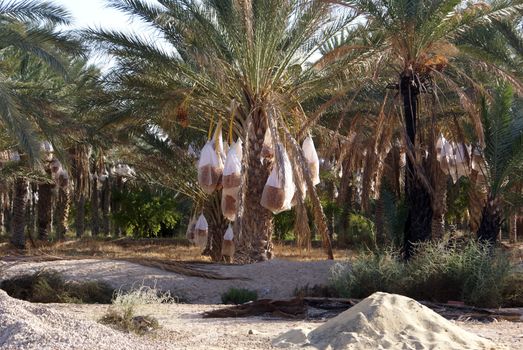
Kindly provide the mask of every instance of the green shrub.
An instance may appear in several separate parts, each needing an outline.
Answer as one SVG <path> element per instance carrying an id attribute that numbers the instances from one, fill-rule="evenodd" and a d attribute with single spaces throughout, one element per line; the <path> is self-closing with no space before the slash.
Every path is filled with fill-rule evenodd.
<path id="1" fill-rule="evenodd" d="M 373 249 L 376 247 L 375 226 L 371 220 L 362 215 L 354 213 L 350 213 L 348 219 L 348 225 L 347 232 L 338 236 L 338 242 L 343 246 L 361 248 Z"/>
<path id="2" fill-rule="evenodd" d="M 230 288 L 229 290 L 221 295 L 221 299 L 223 304 L 242 304 L 251 301 L 256 301 L 258 297 L 256 291 L 254 291 L 242 288 Z"/>
<path id="3" fill-rule="evenodd" d="M 174 229 L 181 219 L 177 201 L 174 194 L 146 188 L 135 188 L 133 187 L 120 192 L 116 191 L 114 194 L 114 200 L 118 202 L 121 207 L 119 211 L 115 212 L 112 217 L 116 224 L 124 230 L 127 235 L 131 235 L 135 237 L 153 237 L 158 235 L 162 229 Z"/>
<path id="4" fill-rule="evenodd" d="M 285 211 L 278 214 L 274 216 L 274 238 L 278 241 L 291 240 L 295 238 L 293 232 L 295 220 L 295 210 L 288 210 L 290 211 Z"/>
<path id="5" fill-rule="evenodd" d="M 486 307 L 494 307 L 503 305 L 505 292 L 511 271 L 508 257 L 498 252 L 492 254 L 490 247 L 471 241 L 462 246 L 439 243 L 429 243 L 418 246 L 416 257 L 405 263 L 399 258 L 399 254 L 391 251 L 373 253 L 361 255 L 351 264 L 338 264 L 332 269 L 331 282 L 340 295 L 346 297 L 363 298 L 377 291 L 401 294 L 420 300 L 429 300 L 443 302 L 450 300 L 461 300 L 470 305 Z M 517 293 L 512 293 L 516 298 Z"/>
<path id="6" fill-rule="evenodd" d="M 473 241 L 469 241 L 463 245 L 456 244 L 430 243 L 418 247 L 418 255 L 407 264 L 409 278 L 406 282 L 408 289 L 407 293 L 418 299 L 442 301 L 453 300 L 462 300 L 468 304 L 488 307 L 501 305 L 503 288 L 510 271 L 510 265 L 507 257 L 499 252 L 493 255 L 490 247 Z"/>
<path id="7" fill-rule="evenodd" d="M 355 261 L 350 264 L 337 263 L 331 271 L 331 284 L 340 296 L 349 298 L 364 298 L 377 291 L 393 293 L 402 293 L 402 288 L 400 282 L 405 270 L 405 266 L 398 262 L 398 258 L 396 254 L 390 251 L 385 252 L 371 253 L 366 253 L 359 256 Z"/>
<path id="8" fill-rule="evenodd" d="M 83 282 L 71 281 L 65 281 L 63 277 L 57 272 L 53 271 L 42 270 L 34 273 L 15 277 L 11 279 L 5 280 L 0 283 L 0 288 L 6 291 L 6 293 L 12 297 L 32 302 L 47 303 L 89 303 L 87 304 L 100 303 L 106 304 L 110 303 L 114 291 L 107 283 L 96 281 L 87 281 Z"/>
<path id="9" fill-rule="evenodd" d="M 523 273 L 519 272 L 520 273 L 514 273 L 510 275 L 506 282 L 502 297 L 503 299 L 503 307 L 523 307 Z"/>

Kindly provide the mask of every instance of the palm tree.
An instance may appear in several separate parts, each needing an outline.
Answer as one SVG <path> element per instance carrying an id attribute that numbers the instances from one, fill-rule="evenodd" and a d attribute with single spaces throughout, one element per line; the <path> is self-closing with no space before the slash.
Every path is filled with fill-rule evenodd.
<path id="1" fill-rule="evenodd" d="M 214 120 L 233 121 L 233 133 L 244 140 L 244 168 L 246 176 L 243 183 L 237 234 L 238 254 L 244 256 L 246 260 L 263 260 L 271 257 L 272 214 L 260 205 L 261 194 L 273 162 L 260 163 L 260 154 L 266 129 L 270 130 L 279 149 L 275 161 L 282 164 L 279 126 L 287 126 L 294 136 L 304 137 L 303 126 L 305 118 L 301 103 L 312 96 L 328 89 L 336 89 L 344 76 L 335 75 L 339 67 L 351 63 L 347 61 L 328 66 L 310 65 L 311 56 L 354 18 L 349 12 L 337 17 L 331 16 L 331 6 L 322 1 L 296 0 L 247 1 L 243 0 L 205 1 L 187 0 L 167 1 L 151 4 L 142 0 L 113 0 L 111 5 L 131 16 L 145 21 L 160 33 L 165 45 L 161 47 L 138 36 L 111 31 L 89 30 L 91 37 L 117 59 L 116 84 L 128 91 L 132 90 L 131 95 L 124 105 L 143 106 L 138 113 L 128 113 L 139 118 L 145 104 L 158 106 L 154 115 L 162 115 L 171 118 L 176 106 L 184 107 L 192 117 L 191 122 L 205 129 Z"/>
<path id="2" fill-rule="evenodd" d="M 467 5 L 455 0 L 441 0 L 430 2 L 403 0 L 392 1 L 370 0 L 334 1 L 355 8 L 361 14 L 365 21 L 363 25 L 376 41 L 368 48 L 376 53 L 374 62 L 378 62 L 384 71 L 393 71 L 397 72 L 393 83 L 388 87 L 398 90 L 401 98 L 399 103 L 402 109 L 407 160 L 405 172 L 405 192 L 409 210 L 408 217 L 405 227 L 404 245 L 406 259 L 412 254 L 415 242 L 424 241 L 431 237 L 433 190 L 429 175 L 423 169 L 426 162 L 420 153 L 426 149 L 430 152 L 431 148 L 423 144 L 420 135 L 420 125 L 423 121 L 423 115 L 419 115 L 421 97 L 435 95 L 440 88 L 437 84 L 442 84 L 459 96 L 463 106 L 473 121 L 478 139 L 482 140 L 481 122 L 475 110 L 471 96 L 461 89 L 461 85 L 476 87 L 460 68 L 464 61 L 474 67 L 493 72 L 510 80 L 518 80 L 512 74 L 489 60 L 489 57 L 461 48 L 459 41 L 472 27 L 485 25 L 494 21 L 508 20 L 521 13 L 523 8 L 519 0 Z M 354 42 L 350 41 L 338 47 L 331 56 L 338 58 L 353 47 Z"/>
<path id="3" fill-rule="evenodd" d="M 482 211 L 482 216 L 478 232 L 478 239 L 492 244 L 496 242 L 503 220 L 503 214 L 502 209 L 507 206 L 522 201 L 521 192 L 513 191 L 523 180 L 523 116 L 522 112 L 523 102 L 519 99 L 515 100 L 512 86 L 502 85 L 496 89 L 491 103 L 484 97 L 481 106 L 481 112 L 485 135 L 485 147 L 481 152 L 484 162 L 478 164 L 480 173 L 484 175 L 487 189 L 487 199 Z"/>
<path id="4" fill-rule="evenodd" d="M 49 237 L 51 233 L 52 227 L 52 214 L 54 191 L 56 185 L 50 178 L 48 181 L 38 183 L 38 188 L 37 217 L 38 239 L 46 241 Z M 47 175 L 51 175 L 51 169 L 47 166 L 45 170 Z"/>
<path id="5" fill-rule="evenodd" d="M 23 67 L 26 57 L 35 57 L 60 74 L 65 75 L 66 70 L 61 57 L 65 53 L 79 54 L 80 50 L 80 45 L 57 30 L 55 26 L 69 24 L 69 14 L 62 8 L 47 2 L 23 1 L 19 2 L 7 1 L 0 1 L 0 63 L 0 107 L 0 123 L 9 130 L 10 134 L 17 143 L 20 149 L 24 151 L 29 162 L 33 164 L 38 161 L 40 154 L 40 144 L 36 135 L 37 127 L 44 118 L 46 114 L 32 96 L 27 94 L 28 87 L 21 84 L 18 79 L 13 79 L 13 66 L 9 62 L 19 63 Z M 25 223 L 24 219 L 27 195 L 27 180 L 22 176 L 15 180 L 15 197 L 13 207 L 13 235 L 12 240 L 16 247 L 25 248 Z"/>

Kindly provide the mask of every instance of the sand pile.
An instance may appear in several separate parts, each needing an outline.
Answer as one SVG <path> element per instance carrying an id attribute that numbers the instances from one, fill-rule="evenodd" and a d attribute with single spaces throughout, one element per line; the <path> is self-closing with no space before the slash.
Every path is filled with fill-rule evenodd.
<path id="1" fill-rule="evenodd" d="M 295 329 L 281 335 L 272 342 L 275 347 L 290 347 L 303 346 L 307 348 L 330 349 L 403 349 L 439 349 L 443 350 L 486 349 L 501 349 L 490 341 L 468 332 L 412 299 L 399 295 L 383 293 L 375 293 L 353 307 L 310 332 L 299 329 Z"/>
<path id="2" fill-rule="evenodd" d="M 146 349 L 157 348 L 132 335 L 122 333 L 92 321 L 78 320 L 64 312 L 53 311 L 41 304 L 34 304 L 9 297 L 4 291 L 0 289 L 0 349 L 7 350 L 17 350 L 36 349 L 40 350 L 81 349 Z"/>

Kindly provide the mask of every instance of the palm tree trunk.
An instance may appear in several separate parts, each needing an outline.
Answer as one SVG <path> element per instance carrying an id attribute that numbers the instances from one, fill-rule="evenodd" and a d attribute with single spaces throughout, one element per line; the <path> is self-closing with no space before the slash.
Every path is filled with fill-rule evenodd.
<path id="1" fill-rule="evenodd" d="M 26 215 L 27 195 L 28 191 L 27 187 L 27 181 L 24 177 L 19 177 L 15 179 L 14 187 L 13 212 L 13 222 L 12 224 L 13 230 L 11 239 L 11 243 L 17 248 L 21 249 L 25 249 L 25 237 Z"/>
<path id="2" fill-rule="evenodd" d="M 407 156 L 405 175 L 405 190 L 408 209 L 408 214 L 405 226 L 404 247 L 405 258 L 409 259 L 412 255 L 414 251 L 415 243 L 429 240 L 431 236 L 431 226 L 433 213 L 431 199 L 427 190 L 415 174 L 415 168 L 412 159 Z M 407 147 L 411 148 L 412 153 L 416 155 L 416 129 L 417 107 L 417 97 L 419 94 L 419 89 L 418 84 L 409 73 L 401 75 L 400 87 L 400 91 L 403 98 L 405 124 L 407 136 L 409 143 Z"/>
<path id="3" fill-rule="evenodd" d="M 497 202 L 497 201 L 489 196 L 489 197 L 482 211 L 482 217 L 480 225 L 477 233 L 479 241 L 487 243 L 495 244 L 497 240 L 501 227 L 502 222 L 501 211 Z"/>
<path id="4" fill-rule="evenodd" d="M 68 229 L 68 223 L 70 200 L 70 196 L 69 189 L 66 185 L 65 187 L 59 186 L 58 189 L 56 204 L 55 212 L 56 232 L 56 240 L 63 240 Z"/>
<path id="5" fill-rule="evenodd" d="M 261 196 L 266 181 L 270 173 L 270 164 L 260 162 L 261 152 L 263 144 L 264 136 L 268 126 L 266 116 L 262 110 L 258 109 L 253 113 L 251 129 L 248 133 L 248 138 L 245 146 L 246 152 L 247 171 L 244 185 L 243 214 L 241 218 L 241 231 L 237 240 L 238 248 L 236 251 L 236 256 L 245 261 L 263 261 L 272 258 L 273 253 L 272 248 L 271 238 L 273 230 L 272 219 L 272 213 L 260 204 Z"/>
<path id="6" fill-rule="evenodd" d="M 517 242 L 517 226 L 518 216 L 515 212 L 514 214 L 510 215 L 509 222 L 509 243 L 511 243 L 512 244 Z"/>
<path id="7" fill-rule="evenodd" d="M 38 237 L 39 240 L 47 241 L 51 232 L 52 222 L 52 213 L 53 191 L 55 185 L 51 183 L 40 183 L 38 186 L 38 194 L 37 215 Z"/>
<path id="8" fill-rule="evenodd" d="M 481 223 L 482 217 L 482 212 L 486 202 L 486 194 L 483 188 L 480 187 L 477 183 L 478 172 L 473 169 L 470 178 L 471 185 L 468 192 L 468 199 L 469 221 L 469 228 L 471 232 L 478 232 Z"/>
<path id="9" fill-rule="evenodd" d="M 5 233 L 10 234 L 12 233 L 12 219 L 13 197 L 13 190 L 12 186 L 9 186 L 7 190 L 3 195 L 4 201 L 2 209 L 4 218 L 4 227 Z"/>
<path id="10" fill-rule="evenodd" d="M 350 167 L 350 161 L 349 156 L 343 163 L 343 172 L 342 176 L 340 180 L 340 185 L 338 194 L 337 203 L 342 209 L 341 214 L 340 224 L 338 230 L 339 230 L 338 234 L 342 236 L 347 234 L 348 226 L 348 216 L 351 211 L 355 206 L 353 192 L 354 194 L 353 177 L 353 173 L 349 171 Z"/>
<path id="11" fill-rule="evenodd" d="M 35 233 L 36 219 L 36 202 L 35 197 L 36 199 L 37 186 L 34 182 L 30 182 L 28 187 L 28 191 L 26 207 L 26 233 L 28 238 L 30 239 L 31 243 L 34 243 L 33 238 Z"/>
<path id="12" fill-rule="evenodd" d="M 443 238 L 445 231 L 445 215 L 447 211 L 447 178 L 445 173 L 439 168 L 439 164 L 437 164 L 437 168 L 433 170 L 432 178 L 433 182 L 434 193 L 432 206 L 433 210 L 433 215 L 431 227 L 432 235 L 432 239 L 436 240 Z"/>
<path id="13" fill-rule="evenodd" d="M 74 181 L 74 203 L 76 212 L 75 225 L 76 237 L 81 238 L 85 232 L 85 208 L 86 194 L 88 189 L 89 173 L 89 163 L 88 146 L 84 144 L 79 143 L 69 149 L 69 153 L 72 166 L 71 168 Z"/>
<path id="14" fill-rule="evenodd" d="M 4 208 L 6 204 L 5 201 L 4 190 L 3 188 L 4 184 L 2 183 L 0 183 L 0 188 L 2 188 L 2 190 L 0 190 L 0 235 L 3 235 L 5 232 L 5 221 Z"/>
<path id="15" fill-rule="evenodd" d="M 123 191 L 124 188 L 123 179 L 121 176 L 117 175 L 113 180 L 114 185 L 114 189 L 119 192 Z M 121 205 L 114 197 L 112 197 L 111 206 L 111 212 L 113 213 L 117 213 L 120 211 Z M 122 234 L 122 228 L 116 224 L 115 223 L 113 229 L 113 233 L 115 237 L 120 237 Z"/>
<path id="16" fill-rule="evenodd" d="M 223 216 L 221 210 L 220 193 L 216 191 L 210 200 L 206 208 L 204 208 L 205 216 L 208 220 L 208 243 L 206 248 L 203 253 L 203 255 L 209 255 L 213 261 L 219 261 L 223 258 L 221 254 L 222 250 L 223 237 L 228 225 L 228 221 Z"/>
<path id="17" fill-rule="evenodd" d="M 98 180 L 95 173 L 92 181 L 91 192 L 91 233 L 93 237 L 98 235 L 100 226 L 99 221 L 99 197 L 98 184 Z"/>
<path id="18" fill-rule="evenodd" d="M 516 236 L 515 238 L 517 243 L 518 239 L 518 234 L 519 234 L 523 233 L 523 215 L 521 215 L 521 211 L 520 210 L 520 215 L 517 216 L 516 225 Z"/>
<path id="19" fill-rule="evenodd" d="M 103 182 L 101 193 L 101 199 L 102 223 L 102 233 L 105 235 L 109 235 L 111 231 L 110 230 L 110 213 L 111 193 L 110 180 L 108 176 Z"/>
<path id="20" fill-rule="evenodd" d="M 75 211 L 76 209 L 75 225 L 76 237 L 79 238 L 83 237 L 85 232 L 85 196 L 83 193 L 79 194 L 77 200 L 75 200 Z"/>

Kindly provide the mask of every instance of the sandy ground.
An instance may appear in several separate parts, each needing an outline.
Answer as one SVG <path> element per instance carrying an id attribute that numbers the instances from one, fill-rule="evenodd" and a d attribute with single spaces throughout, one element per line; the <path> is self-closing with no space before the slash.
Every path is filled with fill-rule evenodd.
<path id="1" fill-rule="evenodd" d="M 302 328 L 311 330 L 326 322 L 322 320 L 309 321 L 305 320 L 285 320 L 267 317 L 257 317 L 226 319 L 202 319 L 202 312 L 224 307 L 219 305 L 191 304 L 174 304 L 176 305 L 146 306 L 138 308 L 138 314 L 156 316 L 162 328 L 155 333 L 144 336 L 144 339 L 159 341 L 158 348 L 171 349 L 272 349 L 271 341 L 280 334 L 295 328 Z M 472 322 L 454 322 L 462 328 L 489 339 L 499 345 L 515 350 L 523 349 L 523 323 L 506 322 L 506 321 L 486 323 Z M 66 311 L 76 318 L 90 320 L 97 320 L 106 310 L 108 306 L 96 305 L 86 305 L 52 304 L 53 308 Z"/>
<path id="2" fill-rule="evenodd" d="M 72 260 L 35 263 L 24 263 L 13 265 L 3 264 L 0 279 L 45 268 L 53 269 L 62 272 L 66 278 L 81 280 L 105 280 L 115 287 L 128 287 L 133 284 L 155 284 L 159 289 L 168 290 L 194 304 L 179 304 L 155 306 L 143 306 L 138 309 L 138 314 L 155 316 L 159 321 L 161 329 L 138 339 L 132 335 L 125 335 L 134 345 L 134 349 L 272 349 L 271 342 L 277 335 L 294 328 L 314 329 L 325 321 L 319 320 L 285 320 L 266 317 L 255 317 L 231 319 L 202 319 L 202 312 L 222 307 L 214 304 L 220 303 L 220 295 L 230 287 L 243 287 L 257 290 L 261 298 L 286 298 L 291 297 L 296 287 L 307 285 L 324 284 L 328 281 L 329 270 L 333 263 L 329 261 L 307 262 L 296 262 L 279 260 L 243 266 L 209 265 L 200 265 L 199 268 L 220 273 L 225 276 L 247 277 L 251 280 L 212 280 L 185 276 L 127 262 L 106 260 Z M 512 349 L 523 349 L 523 323 L 503 322 L 488 323 L 456 322 L 461 327 Z M 108 305 L 91 305 L 48 304 L 38 306 L 68 315 L 74 320 L 93 322 L 97 320 L 107 311 Z M 128 348 L 113 343 L 110 347 L 99 346 L 99 349 L 121 349 Z M 34 346 L 26 349 L 38 349 L 43 347 Z M 0 349 L 6 349 L 0 343 Z"/>
<path id="3" fill-rule="evenodd" d="M 112 287 L 125 289 L 142 284 L 151 286 L 156 284 L 157 288 L 165 291 L 169 290 L 172 294 L 190 303 L 216 304 L 221 303 L 220 295 L 231 287 L 244 288 L 258 291 L 258 298 L 270 298 L 277 299 L 291 297 L 297 287 L 327 283 L 330 269 L 335 262 L 329 260 L 319 261 L 297 261 L 275 260 L 247 265 L 231 265 L 191 264 L 201 270 L 214 272 L 223 276 L 243 278 L 231 280 L 216 280 L 185 276 L 157 269 L 123 261 L 89 259 L 85 260 L 70 260 L 46 262 L 27 262 L 10 265 L 5 263 L 0 280 L 26 273 L 30 273 L 43 269 L 53 269 L 63 274 L 65 278 L 75 280 L 100 280 L 108 282 Z"/>

